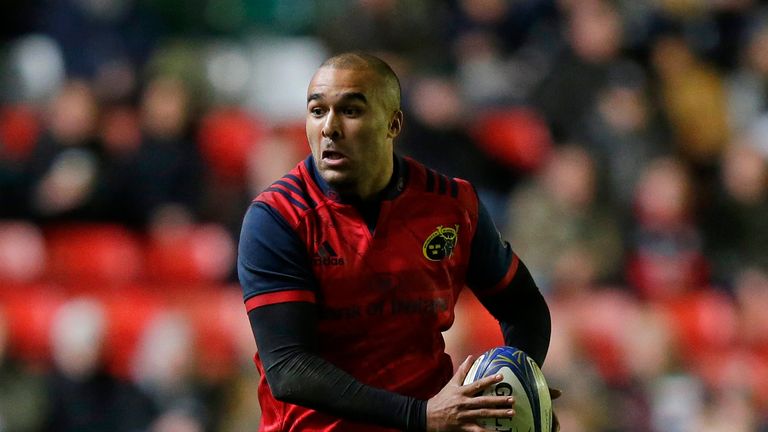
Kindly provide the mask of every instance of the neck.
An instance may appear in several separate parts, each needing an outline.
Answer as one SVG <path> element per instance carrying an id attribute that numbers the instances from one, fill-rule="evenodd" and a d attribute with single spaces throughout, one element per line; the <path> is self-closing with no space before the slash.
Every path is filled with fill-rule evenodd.
<path id="1" fill-rule="evenodd" d="M 401 167 L 396 156 L 393 154 L 386 164 L 379 165 L 377 172 L 368 177 L 366 184 L 336 184 L 332 186 L 325 180 L 318 170 L 316 163 L 309 163 L 312 158 L 311 154 L 306 161 L 306 166 L 309 170 L 317 183 L 326 195 L 335 196 L 336 200 L 350 204 L 372 202 L 392 194 L 396 195 L 400 187 L 398 182 L 405 173 L 401 171 Z"/>
<path id="2" fill-rule="evenodd" d="M 354 194 L 358 200 L 365 202 L 375 200 L 391 181 L 394 173 L 394 167 L 393 160 L 391 157 L 382 168 L 375 176 L 371 177 L 370 181 L 365 184 L 359 184 L 357 190 Z"/>

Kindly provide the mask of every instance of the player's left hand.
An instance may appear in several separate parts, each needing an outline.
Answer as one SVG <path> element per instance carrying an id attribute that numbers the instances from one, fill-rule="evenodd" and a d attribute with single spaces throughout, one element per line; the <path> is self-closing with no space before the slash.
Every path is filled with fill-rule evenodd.
<path id="1" fill-rule="evenodd" d="M 559 432 L 560 428 L 559 422 L 553 407 L 552 416 L 552 432 Z M 550 397 L 553 401 L 558 398 L 562 395 L 562 391 L 558 389 L 553 388 L 549 388 Z"/>

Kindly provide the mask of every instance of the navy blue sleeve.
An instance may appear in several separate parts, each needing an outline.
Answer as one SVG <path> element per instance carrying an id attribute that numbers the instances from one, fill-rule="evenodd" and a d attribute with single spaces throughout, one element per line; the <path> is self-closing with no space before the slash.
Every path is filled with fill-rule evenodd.
<path id="1" fill-rule="evenodd" d="M 478 225 L 472 244 L 471 253 L 467 277 L 467 283 L 487 310 L 499 321 L 505 344 L 519 348 L 536 361 L 538 365 L 542 366 L 548 350 L 551 333 L 551 319 L 549 309 L 525 264 L 516 257 L 508 242 L 504 241 L 482 203 L 479 200 Z"/>
<path id="2" fill-rule="evenodd" d="M 243 291 L 244 301 L 256 295 L 280 291 L 302 289 L 315 291 L 315 282 L 306 248 L 293 230 L 278 212 L 266 204 L 258 202 L 251 205 L 245 215 L 240 236 L 238 251 L 238 275 Z"/>
<path id="3" fill-rule="evenodd" d="M 467 284 L 474 290 L 479 291 L 496 285 L 506 274 L 512 262 L 514 255 L 509 243 L 503 240 L 490 215 L 482 202 L 478 200 L 478 215 L 477 228 L 472 242 L 471 253 L 467 276 Z"/>

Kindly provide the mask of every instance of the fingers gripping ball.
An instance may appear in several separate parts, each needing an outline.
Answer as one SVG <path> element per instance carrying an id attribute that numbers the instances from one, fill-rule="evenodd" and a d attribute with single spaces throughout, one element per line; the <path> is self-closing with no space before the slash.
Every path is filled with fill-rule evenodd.
<path id="1" fill-rule="evenodd" d="M 514 347 L 504 346 L 491 349 L 479 356 L 473 364 L 466 377 L 463 384 L 468 384 L 484 377 L 499 373 L 503 375 L 503 380 L 486 389 L 481 395 L 495 395 L 504 396 L 511 395 L 515 397 L 515 415 L 511 418 L 486 418 L 479 421 L 480 426 L 492 431 L 521 432 L 550 432 L 552 428 L 552 403 L 548 387 L 543 374 L 537 364 L 522 351 Z"/>

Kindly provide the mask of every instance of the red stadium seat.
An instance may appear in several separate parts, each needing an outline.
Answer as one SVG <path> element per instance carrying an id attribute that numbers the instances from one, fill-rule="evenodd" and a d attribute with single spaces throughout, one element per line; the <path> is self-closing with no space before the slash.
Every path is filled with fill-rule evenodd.
<path id="1" fill-rule="evenodd" d="M 704 256 L 698 250 L 684 251 L 674 254 L 668 254 L 658 253 L 652 250 L 638 250 L 630 256 L 626 266 L 627 278 L 643 299 L 653 302 L 666 302 L 677 298 L 706 284 L 709 272 L 709 264 Z"/>
<path id="2" fill-rule="evenodd" d="M 151 236 L 148 242 L 146 268 L 150 280 L 165 283 L 209 283 L 223 280 L 229 276 L 234 267 L 236 246 L 230 234 L 221 226 L 214 224 L 204 224 L 194 226 L 172 227 L 156 233 Z"/>
<path id="3" fill-rule="evenodd" d="M 691 368 L 709 389 L 714 390 L 714 393 L 722 393 L 735 390 L 744 391 L 752 397 L 759 412 L 764 412 L 768 407 L 768 394 L 764 391 L 768 386 L 768 359 L 748 350 L 734 348 L 725 350 L 711 351 L 690 363 Z"/>
<path id="4" fill-rule="evenodd" d="M 59 227 L 49 231 L 46 235 L 49 246 L 49 274 L 54 280 L 70 284 L 120 284 L 138 279 L 142 272 L 142 245 L 137 236 L 125 228 L 117 225 L 103 224 L 84 224 Z"/>
<path id="5" fill-rule="evenodd" d="M 140 338 L 153 318 L 167 306 L 156 290 L 146 287 L 136 286 L 102 296 L 101 300 L 107 315 L 108 322 L 105 351 L 107 355 L 105 360 L 109 371 L 118 376 L 125 378 L 130 378 L 132 364 Z"/>
<path id="6" fill-rule="evenodd" d="M 3 157 L 14 160 L 22 160 L 26 158 L 33 149 L 41 130 L 40 122 L 37 115 L 32 108 L 21 105 L 16 106 L 7 106 L 0 108 L 0 157 Z"/>
<path id="7" fill-rule="evenodd" d="M 242 182 L 245 177 L 248 157 L 256 144 L 262 139 L 266 132 L 265 127 L 246 112 L 235 109 L 221 109 L 210 112 L 203 118 L 199 135 L 199 144 L 204 159 L 216 178 L 228 182 Z"/>
<path id="8" fill-rule="evenodd" d="M 493 110 L 483 114 L 476 120 L 473 130 L 479 146 L 488 154 L 510 167 L 524 171 L 533 171 L 539 168 L 546 160 L 553 145 L 552 138 L 543 117 L 531 109 L 523 107 L 517 107 L 500 110 Z"/>
<path id="9" fill-rule="evenodd" d="M 201 290 L 179 301 L 182 310 L 189 320 L 192 326 L 199 359 L 198 363 L 200 368 L 199 372 L 205 377 L 212 380 L 223 378 L 230 375 L 237 366 L 237 338 L 242 329 L 237 326 L 242 325 L 247 327 L 246 331 L 250 333 L 248 322 L 239 287 L 233 286 L 218 286 L 211 285 L 207 289 Z M 252 349 L 249 354 L 254 354 Z"/>
<path id="10" fill-rule="evenodd" d="M 677 299 L 668 302 L 663 305 L 672 323 L 675 334 L 684 358 L 693 361 L 700 357 L 704 357 L 713 353 L 731 350 L 737 342 L 738 334 L 738 322 L 735 306 L 727 295 L 710 289 L 704 289 L 689 293 Z"/>
<path id="11" fill-rule="evenodd" d="M 629 371 L 628 366 L 625 362 L 625 338 L 629 319 L 635 316 L 637 305 L 630 296 L 614 289 L 592 294 L 587 302 L 581 303 L 578 311 L 577 338 L 586 355 L 594 364 L 599 374 L 608 382 L 619 383 L 626 379 Z"/>
<path id="12" fill-rule="evenodd" d="M 57 286 L 49 285 L 29 285 L 23 290 L 19 290 L 12 294 L 7 293 L 4 297 L 2 306 L 8 323 L 10 351 L 15 358 L 33 364 L 50 365 L 50 329 L 56 312 L 67 298 Z"/>

